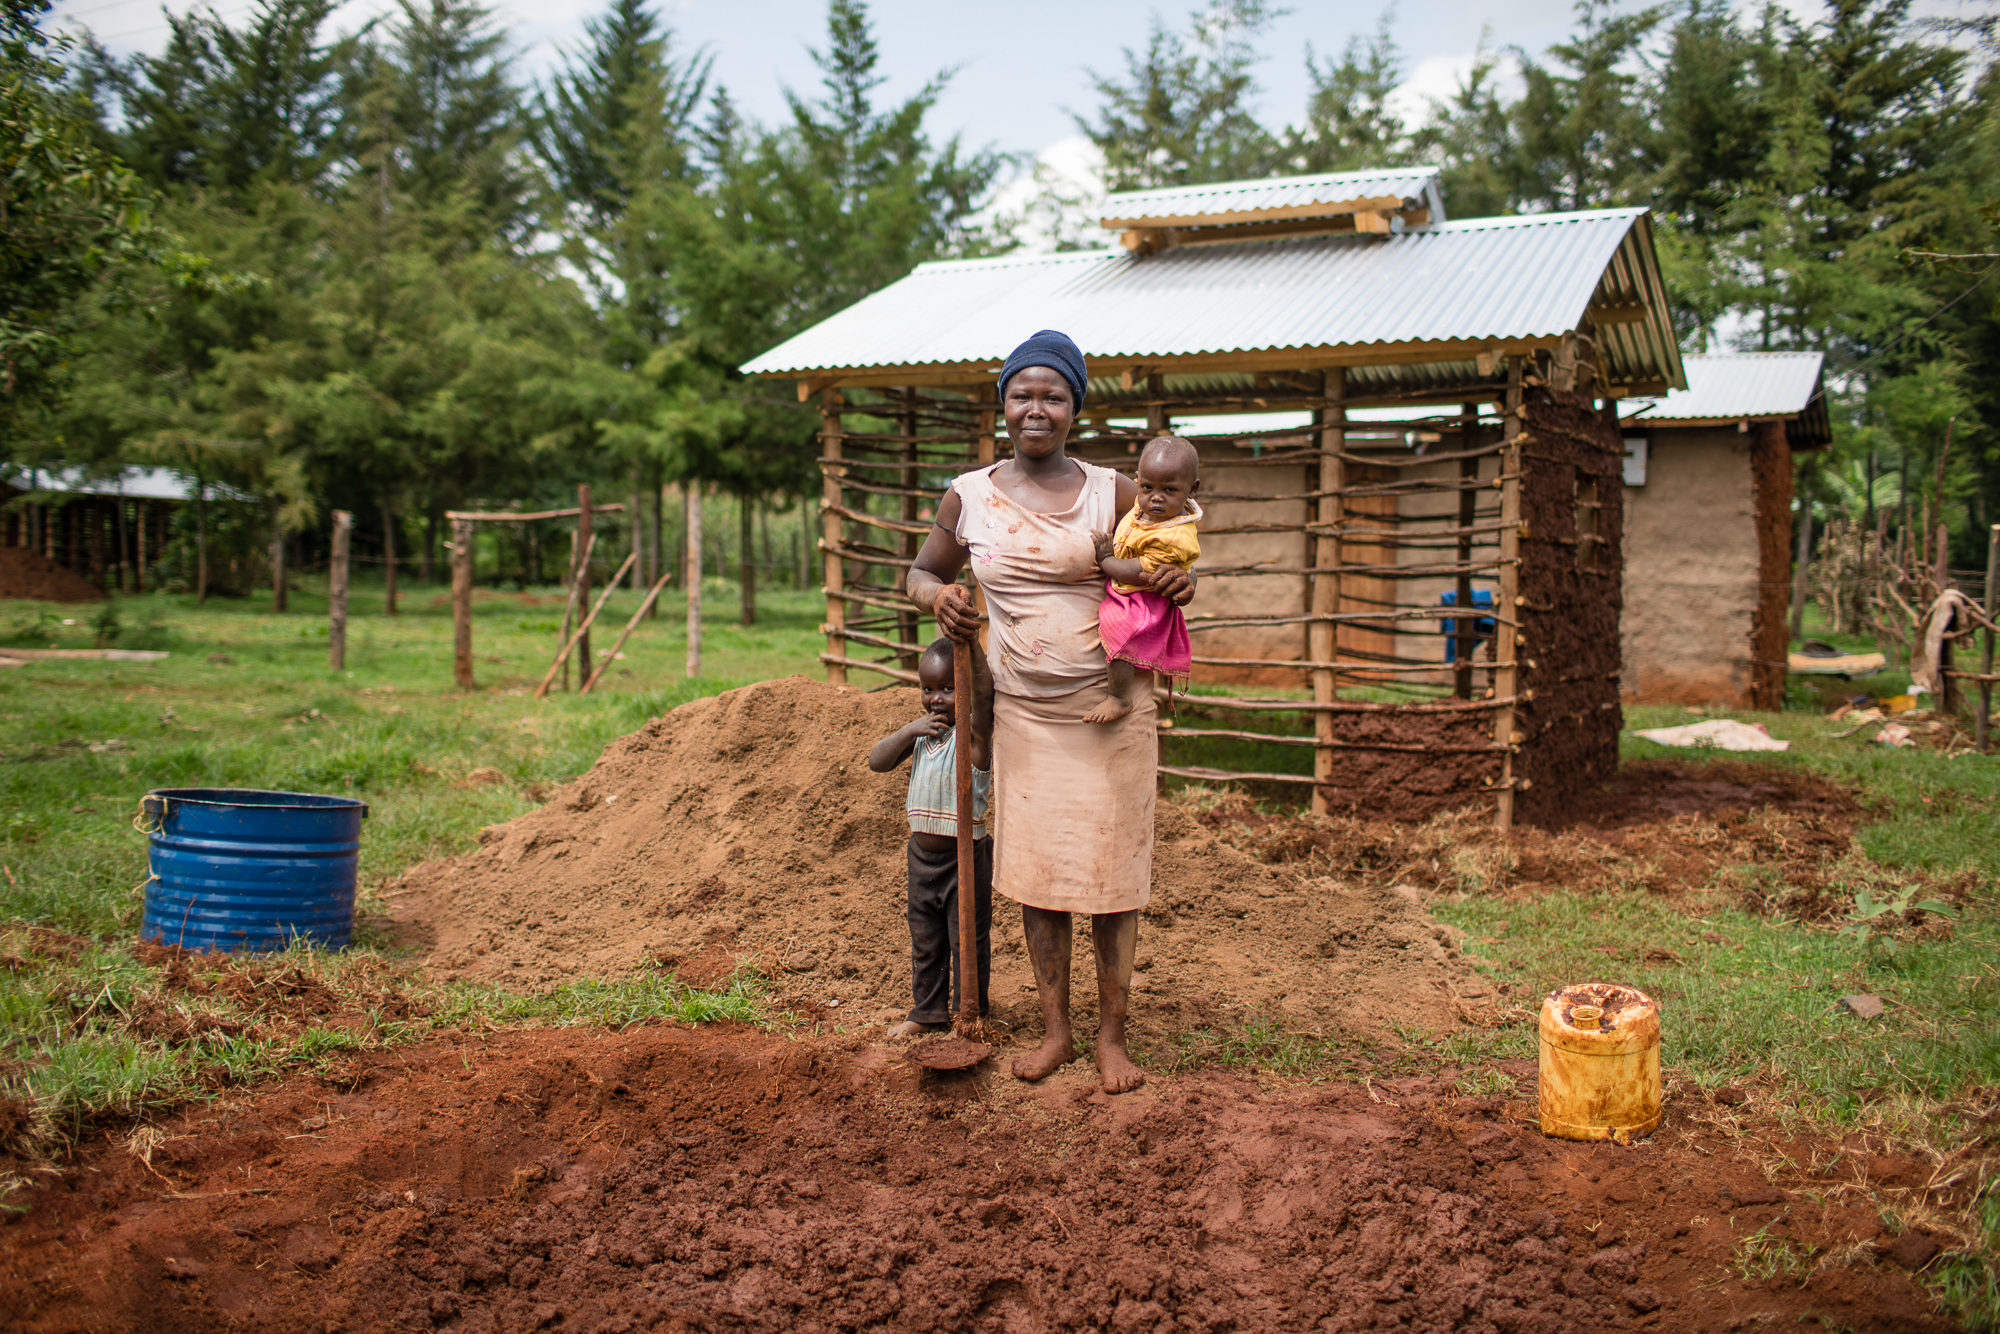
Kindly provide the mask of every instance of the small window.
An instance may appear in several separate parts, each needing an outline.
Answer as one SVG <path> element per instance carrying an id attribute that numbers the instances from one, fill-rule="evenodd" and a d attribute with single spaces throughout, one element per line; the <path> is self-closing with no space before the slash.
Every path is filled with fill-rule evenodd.
<path id="1" fill-rule="evenodd" d="M 1644 436 L 1624 436 L 1623 483 L 1629 486 L 1642 486 L 1646 485 L 1649 448 L 1649 438 Z"/>

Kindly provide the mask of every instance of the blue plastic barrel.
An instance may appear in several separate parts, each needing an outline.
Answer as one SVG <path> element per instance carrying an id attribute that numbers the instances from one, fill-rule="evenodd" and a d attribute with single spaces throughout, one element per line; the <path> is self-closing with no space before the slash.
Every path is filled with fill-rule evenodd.
<path id="1" fill-rule="evenodd" d="M 144 798 L 150 864 L 141 937 L 194 950 L 281 951 L 297 937 L 322 948 L 343 949 L 351 940 L 362 821 L 369 807 L 355 798 L 273 791 L 192 788 L 155 790 Z"/>

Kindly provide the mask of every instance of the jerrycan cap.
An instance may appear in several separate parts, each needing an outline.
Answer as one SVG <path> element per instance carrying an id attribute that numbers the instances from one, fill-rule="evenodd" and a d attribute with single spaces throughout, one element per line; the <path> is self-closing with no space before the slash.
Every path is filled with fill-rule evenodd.
<path id="1" fill-rule="evenodd" d="M 1652 998 L 1635 988 L 1618 983 L 1588 982 L 1556 989 L 1545 998 L 1541 1025 L 1544 1036 L 1563 1049 L 1606 1054 L 1636 1049 L 1658 1041 L 1659 1025 L 1657 1008 Z"/>

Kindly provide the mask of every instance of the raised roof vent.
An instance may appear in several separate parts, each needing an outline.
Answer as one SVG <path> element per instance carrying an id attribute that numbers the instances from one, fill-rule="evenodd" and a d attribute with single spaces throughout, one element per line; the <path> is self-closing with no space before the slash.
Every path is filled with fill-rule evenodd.
<path id="1" fill-rule="evenodd" d="M 1140 254 L 1168 248 L 1274 237 L 1349 231 L 1389 233 L 1407 226 L 1446 221 L 1437 166 L 1412 167 L 1228 182 L 1117 193 L 1108 197 L 1100 226 L 1119 232 L 1122 245 Z"/>

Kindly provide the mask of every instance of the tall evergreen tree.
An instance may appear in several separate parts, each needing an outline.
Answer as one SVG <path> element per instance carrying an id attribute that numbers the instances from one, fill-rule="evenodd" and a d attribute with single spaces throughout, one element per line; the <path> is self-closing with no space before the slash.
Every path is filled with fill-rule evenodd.
<path id="1" fill-rule="evenodd" d="M 1385 15 L 1371 38 L 1352 38 L 1338 60 L 1328 57 L 1323 65 L 1309 46 L 1305 57 L 1311 88 L 1303 127 L 1289 127 L 1284 134 L 1284 158 L 1287 169 L 1308 173 L 1358 170 L 1400 165 L 1407 160 L 1409 146 L 1405 123 L 1391 110 L 1390 99 L 1403 78 L 1403 62 L 1389 30 L 1389 17 Z"/>
<path id="2" fill-rule="evenodd" d="M 1104 155 L 1106 183 L 1115 190 L 1202 183 L 1270 174 L 1281 158 L 1275 138 L 1257 119 L 1253 105 L 1258 88 L 1253 71 L 1259 58 L 1253 44 L 1275 16 L 1264 0 L 1212 0 L 1210 7 L 1191 15 L 1186 33 L 1169 30 L 1155 14 L 1144 51 L 1123 50 L 1123 76 L 1090 73 L 1101 104 L 1094 118 L 1074 116 L 1078 127 Z"/>

